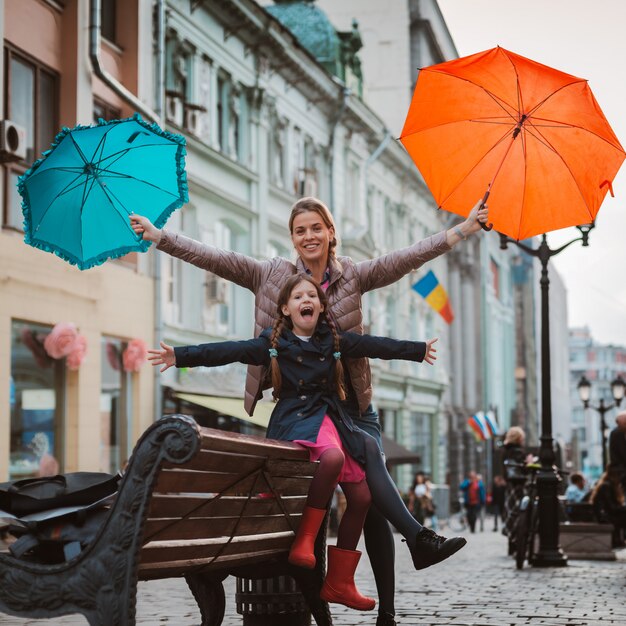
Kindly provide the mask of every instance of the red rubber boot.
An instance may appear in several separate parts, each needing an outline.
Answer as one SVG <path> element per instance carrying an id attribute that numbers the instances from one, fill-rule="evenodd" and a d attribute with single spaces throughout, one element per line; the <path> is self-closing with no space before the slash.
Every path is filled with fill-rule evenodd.
<path id="1" fill-rule="evenodd" d="M 308 569 L 314 569 L 316 562 L 314 551 L 315 541 L 322 523 L 326 514 L 326 509 L 319 509 L 307 506 L 303 510 L 302 518 L 288 557 L 288 560 L 290 564 Z"/>
<path id="2" fill-rule="evenodd" d="M 365 611 L 374 609 L 376 604 L 374 599 L 361 595 L 356 587 L 354 580 L 354 574 L 362 553 L 358 551 L 341 549 L 333 546 L 328 546 L 328 568 L 326 578 L 320 593 L 320 598 L 327 602 L 341 604 L 357 610 Z"/>

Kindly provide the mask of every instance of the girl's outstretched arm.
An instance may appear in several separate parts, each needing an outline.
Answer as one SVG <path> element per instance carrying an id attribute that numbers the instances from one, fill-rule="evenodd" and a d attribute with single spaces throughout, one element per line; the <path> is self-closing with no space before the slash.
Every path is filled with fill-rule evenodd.
<path id="1" fill-rule="evenodd" d="M 349 332 L 340 333 L 340 344 L 342 356 L 353 358 L 365 357 L 389 360 L 396 359 L 421 362 L 425 360 L 432 365 L 436 357 L 436 350 L 433 346 L 437 339 L 432 339 L 427 342 L 420 342 L 365 335 Z"/>
<path id="2" fill-rule="evenodd" d="M 176 361 L 175 357 L 174 348 L 162 341 L 160 342 L 161 350 L 155 349 L 148 350 L 149 355 L 148 360 L 155 366 L 163 365 L 159 372 L 163 372 L 171 367 L 176 365 Z"/>

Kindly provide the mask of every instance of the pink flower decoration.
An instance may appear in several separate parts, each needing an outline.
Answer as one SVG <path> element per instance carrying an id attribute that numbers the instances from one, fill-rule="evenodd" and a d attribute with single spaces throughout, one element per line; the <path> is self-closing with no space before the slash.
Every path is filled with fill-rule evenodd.
<path id="1" fill-rule="evenodd" d="M 87 339 L 82 335 L 78 335 L 75 341 L 71 351 L 67 356 L 67 362 L 66 362 L 68 369 L 74 371 L 78 370 L 86 355 L 87 347 Z"/>
<path id="2" fill-rule="evenodd" d="M 147 357 L 147 347 L 145 342 L 140 339 L 132 339 L 123 354 L 123 367 L 126 372 L 138 372 L 145 361 Z"/>
<path id="3" fill-rule="evenodd" d="M 55 359 L 59 359 L 68 355 L 72 350 L 75 342 L 78 335 L 76 326 L 72 323 L 57 323 L 44 341 L 44 347 L 48 355 Z"/>

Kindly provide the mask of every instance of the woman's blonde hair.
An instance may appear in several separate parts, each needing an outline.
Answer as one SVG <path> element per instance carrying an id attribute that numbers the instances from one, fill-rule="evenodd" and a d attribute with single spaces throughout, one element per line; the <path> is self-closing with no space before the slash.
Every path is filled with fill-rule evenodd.
<path id="1" fill-rule="evenodd" d="M 329 256 L 334 258 L 336 255 L 336 249 L 338 242 L 336 230 L 333 218 L 331 213 L 327 206 L 319 199 L 312 197 L 305 197 L 298 200 L 292 207 L 288 224 L 290 232 L 293 236 L 293 222 L 298 215 L 308 212 L 316 212 L 321 218 L 326 227 L 333 230 L 333 236 L 329 244 Z"/>
<path id="2" fill-rule="evenodd" d="M 295 274 L 286 280 L 279 294 L 277 302 L 277 317 L 274 323 L 270 339 L 271 349 L 277 350 L 280 336 L 284 325 L 292 329 L 292 322 L 289 316 L 285 316 L 282 311 L 282 307 L 286 305 L 294 288 L 303 281 L 307 282 L 315 287 L 323 309 L 318 321 L 318 326 L 323 320 L 327 323 L 333 334 L 335 353 L 340 353 L 339 335 L 333 320 L 325 314 L 328 309 L 328 302 L 325 294 L 317 281 L 307 274 Z M 278 356 L 270 358 L 270 368 L 272 385 L 273 389 L 272 394 L 276 401 L 279 397 L 282 380 L 278 363 Z M 340 358 L 335 360 L 335 384 L 338 395 L 341 400 L 346 400 L 343 365 Z"/>
<path id="3" fill-rule="evenodd" d="M 505 436 L 504 440 L 504 444 L 522 445 L 525 440 L 525 434 L 522 428 L 515 426 L 509 428 Z"/>

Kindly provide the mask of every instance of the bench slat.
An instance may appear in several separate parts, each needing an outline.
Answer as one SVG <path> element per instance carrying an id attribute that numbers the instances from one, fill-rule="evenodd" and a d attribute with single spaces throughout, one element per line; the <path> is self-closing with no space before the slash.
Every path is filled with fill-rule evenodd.
<path id="1" fill-rule="evenodd" d="M 257 455 L 270 458 L 276 458 L 300 460 L 309 460 L 309 453 L 305 448 L 294 443 L 269 439 L 262 440 L 258 437 L 203 427 L 200 427 L 201 441 L 201 449 L 206 450 L 212 450 Z"/>
<path id="2" fill-rule="evenodd" d="M 246 473 L 260 466 L 264 462 L 265 457 L 251 455 L 222 452 L 210 450 L 200 450 L 191 461 L 183 466 L 177 464 L 167 463 L 162 464 L 165 469 L 181 469 L 207 471 L 232 472 Z M 308 461 L 276 459 L 267 460 L 266 467 L 273 475 L 284 476 L 313 476 L 317 464 Z"/>
<path id="3" fill-rule="evenodd" d="M 257 551 L 233 555 L 221 556 L 212 562 L 210 558 L 178 561 L 172 561 L 164 563 L 144 564 L 139 564 L 139 580 L 145 580 L 158 579 L 178 576 L 182 576 L 195 570 L 200 569 L 210 563 L 207 572 L 214 572 L 226 568 L 231 568 L 241 565 L 267 561 L 285 554 L 285 550 L 273 549 L 275 550 Z"/>
<path id="4" fill-rule="evenodd" d="M 270 489 L 263 476 L 251 475 L 238 481 L 239 474 L 195 471 L 187 470 L 173 469 L 161 471 L 154 490 L 157 493 L 217 493 L 246 495 L 253 487 L 256 493 L 269 492 Z M 276 477 L 271 480 L 274 488 L 282 494 L 289 495 L 302 495 L 308 492 L 309 484 L 312 478 L 308 477 Z"/>
<path id="5" fill-rule="evenodd" d="M 274 516 L 252 517 L 213 517 L 205 518 L 149 520 L 146 524 L 144 536 L 153 541 L 159 541 L 185 539 L 195 539 L 230 536 L 235 531 L 237 536 L 256 535 L 261 527 L 265 533 L 287 532 L 293 528 L 287 519 L 282 515 Z M 291 523 L 296 530 L 300 520 L 300 515 L 291 517 Z"/>
<path id="6" fill-rule="evenodd" d="M 192 517 L 203 517 L 209 515 L 236 516 L 240 514 L 245 504 L 246 515 L 256 516 L 280 514 L 282 510 L 275 498 L 262 498 L 254 497 L 249 500 L 244 496 L 225 496 L 214 502 L 202 496 L 158 495 L 153 497 L 148 518 L 161 518 L 184 517 L 192 513 Z M 282 505 L 288 513 L 294 513 L 302 510 L 306 501 L 306 495 L 281 497 Z"/>
<path id="7" fill-rule="evenodd" d="M 253 535 L 242 537 L 236 537 L 225 546 L 228 540 L 228 537 L 198 540 L 162 541 L 151 542 L 144 546 L 140 553 L 140 563 L 160 563 L 177 560 L 196 560 L 205 559 L 219 555 L 228 555 L 275 549 L 288 550 L 293 540 L 293 532 L 284 532 L 265 535 Z"/>

